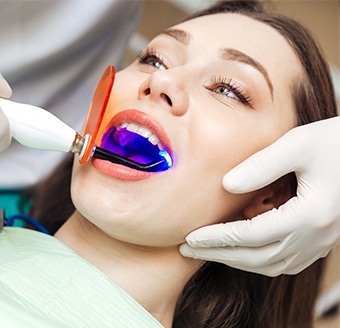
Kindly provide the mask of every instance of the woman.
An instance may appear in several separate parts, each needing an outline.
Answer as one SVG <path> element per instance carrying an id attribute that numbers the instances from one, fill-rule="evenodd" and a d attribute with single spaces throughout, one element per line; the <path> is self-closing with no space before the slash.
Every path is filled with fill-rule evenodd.
<path id="1" fill-rule="evenodd" d="M 113 314 L 103 310 L 124 300 L 135 312 L 129 317 L 119 308 L 120 314 L 107 326 L 130 327 L 134 321 L 139 328 L 141 317 L 150 327 L 162 325 L 166 327 L 311 327 L 314 302 L 321 273 L 321 260 L 299 275 L 269 278 L 232 269 L 222 265 L 184 258 L 179 254 L 178 247 L 190 231 L 205 225 L 239 219 L 246 219 L 279 206 L 295 192 L 294 176 L 289 175 L 256 192 L 243 195 L 227 194 L 219 184 L 224 173 L 253 153 L 267 146 L 295 126 L 335 115 L 334 95 L 325 63 L 312 39 L 298 24 L 288 19 L 262 12 L 261 6 L 256 2 L 236 1 L 218 5 L 187 21 L 165 31 L 154 39 L 134 63 L 117 74 L 110 101 L 99 133 L 101 137 L 126 128 L 145 135 L 171 154 L 174 164 L 172 168 L 162 173 L 146 174 L 104 161 L 96 159 L 84 166 L 74 163 L 71 188 L 72 199 L 76 210 L 55 235 L 55 239 L 48 237 L 49 248 L 70 256 L 81 268 L 74 265 L 77 275 L 64 269 L 62 278 L 68 282 L 59 294 L 57 303 L 50 294 L 43 299 L 53 300 L 42 310 L 28 302 L 28 307 L 60 323 L 94 327 L 99 320 L 112 318 Z M 44 279 L 49 280 L 51 258 L 47 262 L 44 255 L 37 258 L 44 262 Z M 2 290 L 15 289 L 18 294 L 25 287 L 18 288 L 8 277 Z M 92 308 L 83 306 L 89 303 L 86 285 L 93 293 L 89 302 L 95 303 L 104 297 L 104 301 Z M 133 299 L 124 294 L 117 300 L 116 284 Z M 95 273 L 99 280 L 80 278 L 84 271 L 90 276 Z M 97 268 L 109 282 L 104 283 L 98 276 Z M 14 238 L 7 229 L 2 240 Z M 69 294 L 81 292 L 76 302 Z M 75 251 L 72 255 L 62 244 Z M 113 294 L 111 300 L 108 295 L 107 290 Z M 105 320 L 98 326 L 105 327 Z"/>

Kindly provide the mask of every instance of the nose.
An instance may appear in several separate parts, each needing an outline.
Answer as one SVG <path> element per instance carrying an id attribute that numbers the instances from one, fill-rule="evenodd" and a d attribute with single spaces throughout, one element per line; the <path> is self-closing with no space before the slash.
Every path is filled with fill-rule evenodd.
<path id="1" fill-rule="evenodd" d="M 148 98 L 171 111 L 173 115 L 180 116 L 184 115 L 187 112 L 189 104 L 189 99 L 186 93 L 184 88 L 183 81 L 178 74 L 174 73 L 169 70 L 165 70 L 163 71 L 157 71 L 151 74 L 140 86 L 138 92 L 138 98 L 141 99 Z"/>

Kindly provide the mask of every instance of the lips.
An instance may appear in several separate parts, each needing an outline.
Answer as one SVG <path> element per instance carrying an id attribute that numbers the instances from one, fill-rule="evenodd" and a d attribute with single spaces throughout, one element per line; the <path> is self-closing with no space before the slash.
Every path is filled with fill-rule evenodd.
<path id="1" fill-rule="evenodd" d="M 128 159 L 143 164 L 148 164 L 153 162 L 159 160 L 161 152 L 171 154 L 171 146 L 169 138 L 160 123 L 148 115 L 135 109 L 129 109 L 118 113 L 109 123 L 101 141 L 101 147 L 104 149 Z M 130 168 L 115 164 L 109 163 L 102 163 L 101 167 L 105 167 L 104 173 L 117 178 L 131 180 L 141 180 L 152 175 L 145 172 L 141 172 Z M 94 165 L 99 169 L 98 165 Z"/>

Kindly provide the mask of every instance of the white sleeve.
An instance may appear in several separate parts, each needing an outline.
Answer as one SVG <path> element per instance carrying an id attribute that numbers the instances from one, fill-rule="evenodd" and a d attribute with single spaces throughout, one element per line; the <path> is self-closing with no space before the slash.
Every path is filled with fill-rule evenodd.
<path id="1" fill-rule="evenodd" d="M 127 43 L 138 22 L 142 1 L 110 0 L 63 0 L 59 1 L 5 1 L 1 3 L 0 18 L 0 70 L 13 89 L 13 100 L 46 108 L 74 129 L 81 130 L 94 90 L 103 71 L 109 64 L 121 67 Z M 0 155 L 0 187 L 19 187 L 31 185 L 44 176 L 58 164 L 64 154 L 53 152 L 42 152 L 26 148 L 14 142 L 11 147 Z"/>

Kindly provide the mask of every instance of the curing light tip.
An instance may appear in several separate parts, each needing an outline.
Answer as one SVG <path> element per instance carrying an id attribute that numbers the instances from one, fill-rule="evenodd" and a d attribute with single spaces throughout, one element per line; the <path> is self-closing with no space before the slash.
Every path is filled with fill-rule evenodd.
<path id="1" fill-rule="evenodd" d="M 171 157 L 167 151 L 163 150 L 159 152 L 160 158 L 152 162 L 144 164 L 135 161 L 127 158 L 121 155 L 116 154 L 112 152 L 99 147 L 95 147 L 92 153 L 92 157 L 104 160 L 107 160 L 113 163 L 123 165 L 140 171 L 149 172 L 160 172 L 168 170 L 172 165 L 172 161 Z"/>

